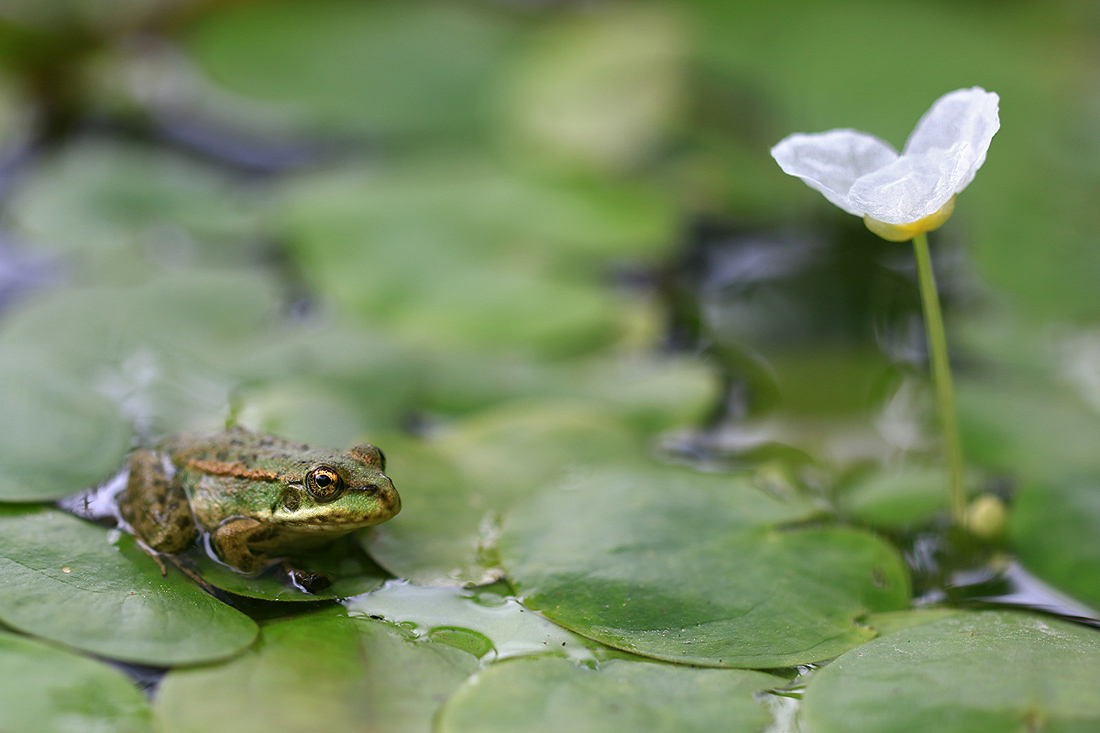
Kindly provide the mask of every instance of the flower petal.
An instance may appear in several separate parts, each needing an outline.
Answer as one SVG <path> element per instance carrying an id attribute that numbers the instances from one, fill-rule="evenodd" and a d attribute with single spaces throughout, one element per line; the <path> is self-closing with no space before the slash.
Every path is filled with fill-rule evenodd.
<path id="1" fill-rule="evenodd" d="M 785 173 L 801 178 L 808 185 L 822 193 L 829 201 L 849 213 L 860 216 L 867 212 L 853 204 L 849 197 L 849 191 L 857 180 L 866 175 L 891 164 L 899 157 L 894 148 L 875 136 L 849 129 L 837 129 L 815 134 L 794 134 L 785 138 L 771 149 L 771 154 Z"/>
<path id="2" fill-rule="evenodd" d="M 998 102 L 999 96 L 980 87 L 953 91 L 939 98 L 918 122 L 905 145 L 902 156 L 930 154 L 934 151 L 951 151 L 953 162 L 951 166 L 953 193 L 961 192 L 972 180 L 984 161 L 992 138 L 999 128 Z"/>
<path id="3" fill-rule="evenodd" d="M 890 224 L 905 224 L 917 221 L 938 211 L 955 195 L 955 184 L 960 179 L 958 163 L 968 157 L 965 150 L 953 148 L 946 151 L 933 149 L 922 155 L 903 155 L 886 167 L 862 177 L 853 184 L 848 195 L 851 203 L 873 219 Z M 956 147 L 966 147 L 965 143 Z"/>

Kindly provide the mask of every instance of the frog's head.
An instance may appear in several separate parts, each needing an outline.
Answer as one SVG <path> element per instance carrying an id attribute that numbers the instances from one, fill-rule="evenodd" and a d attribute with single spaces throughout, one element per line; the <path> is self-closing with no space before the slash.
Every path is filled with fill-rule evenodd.
<path id="1" fill-rule="evenodd" d="M 398 514 L 401 508 L 401 500 L 390 479 L 384 474 L 385 460 L 381 450 L 369 444 L 360 444 L 345 453 L 333 453 L 316 457 L 298 480 L 289 481 L 273 513 L 274 519 L 285 526 L 304 532 L 333 532 L 348 531 L 385 522 Z"/>

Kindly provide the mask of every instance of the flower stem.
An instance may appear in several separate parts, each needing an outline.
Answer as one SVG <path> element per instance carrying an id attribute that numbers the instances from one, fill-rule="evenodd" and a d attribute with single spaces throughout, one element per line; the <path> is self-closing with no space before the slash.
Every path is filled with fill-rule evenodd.
<path id="1" fill-rule="evenodd" d="M 962 525 L 965 521 L 966 500 L 965 495 L 963 460 L 956 417 L 953 385 L 948 356 L 944 326 L 937 289 L 933 273 L 926 233 L 920 233 L 912 238 L 916 258 L 919 286 L 923 309 L 930 361 L 943 442 L 946 455 L 951 515 L 957 524 Z"/>

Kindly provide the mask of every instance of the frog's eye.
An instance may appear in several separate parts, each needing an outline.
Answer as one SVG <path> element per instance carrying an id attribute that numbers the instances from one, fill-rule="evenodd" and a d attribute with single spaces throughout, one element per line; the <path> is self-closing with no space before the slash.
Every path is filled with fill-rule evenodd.
<path id="1" fill-rule="evenodd" d="M 307 477 L 307 489 L 312 496 L 319 501 L 324 502 L 333 500 L 339 495 L 343 487 L 343 482 L 339 474 L 329 466 L 319 466 L 310 471 Z"/>

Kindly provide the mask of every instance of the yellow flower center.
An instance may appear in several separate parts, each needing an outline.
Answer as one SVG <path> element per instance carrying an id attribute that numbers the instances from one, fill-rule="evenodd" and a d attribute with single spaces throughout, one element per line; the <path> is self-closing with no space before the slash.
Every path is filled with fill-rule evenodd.
<path id="1" fill-rule="evenodd" d="M 865 224 L 869 230 L 884 239 L 897 242 L 910 240 L 915 236 L 939 228 L 953 213 L 956 197 L 952 196 L 941 208 L 932 214 L 911 223 L 899 224 L 889 224 L 864 215 Z"/>

